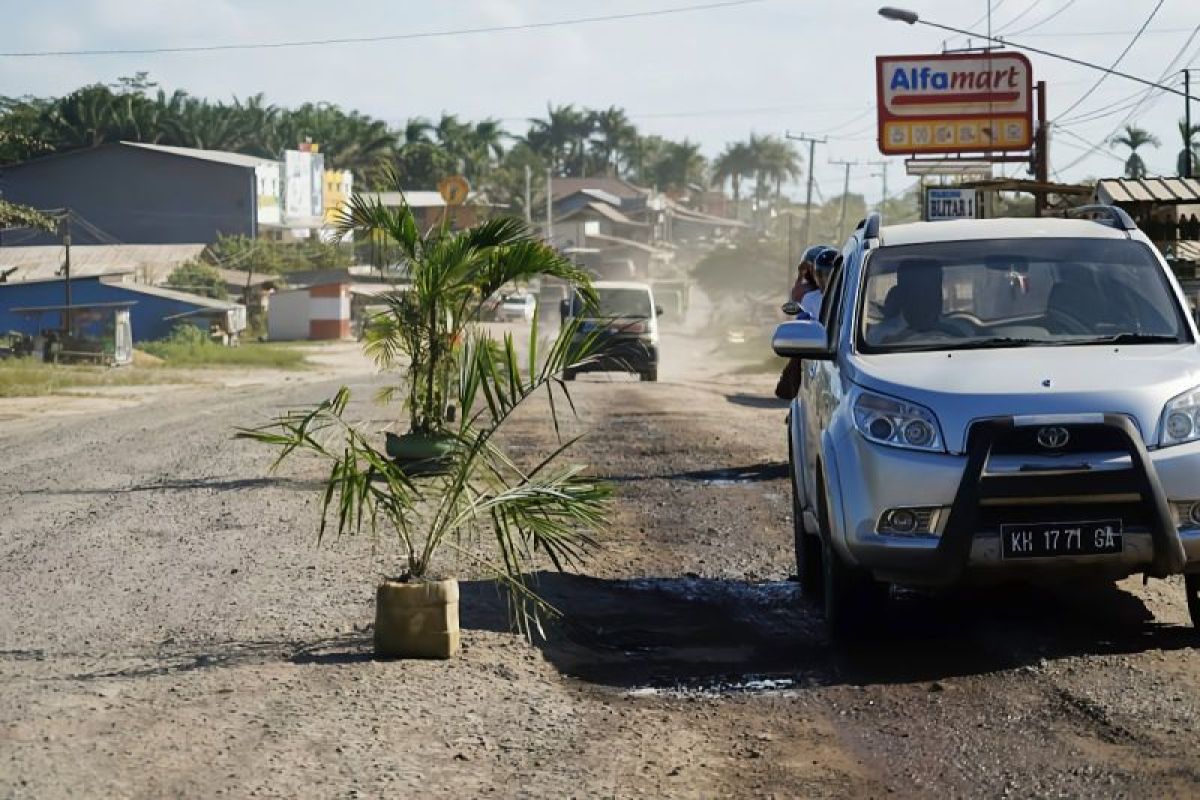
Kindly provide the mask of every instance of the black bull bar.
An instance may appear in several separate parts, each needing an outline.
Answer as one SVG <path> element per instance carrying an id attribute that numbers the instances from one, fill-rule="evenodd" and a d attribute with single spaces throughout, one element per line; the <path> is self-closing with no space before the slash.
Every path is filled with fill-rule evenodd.
<path id="1" fill-rule="evenodd" d="M 1124 448 L 1129 455 L 1130 467 L 1099 472 L 1078 471 L 1062 474 L 1028 473 L 985 475 L 984 470 L 997 444 L 1014 435 L 1019 426 L 1013 417 L 983 420 L 973 424 L 968 435 L 966 467 L 937 550 L 936 575 L 947 582 L 957 580 L 967 568 L 974 536 L 979 529 L 980 507 L 986 500 L 1045 499 L 1068 496 L 1086 496 L 1110 493 L 1137 493 L 1141 512 L 1151 537 L 1154 557 L 1146 574 L 1161 577 L 1182 572 L 1186 561 L 1183 545 L 1178 535 L 1171 509 L 1139 431 L 1128 417 L 1105 413 L 1103 421 L 1063 424 L 1071 435 L 1103 434 Z"/>

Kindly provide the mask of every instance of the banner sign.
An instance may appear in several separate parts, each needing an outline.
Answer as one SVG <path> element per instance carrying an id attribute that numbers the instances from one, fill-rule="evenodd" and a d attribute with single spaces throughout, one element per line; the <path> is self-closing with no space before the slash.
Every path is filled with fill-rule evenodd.
<path id="1" fill-rule="evenodd" d="M 958 219 L 975 219 L 977 215 L 977 197 L 975 189 L 947 188 L 928 187 L 926 191 L 926 213 L 925 220 L 930 221 L 940 221 Z"/>
<path id="2" fill-rule="evenodd" d="M 1029 150 L 1033 143 L 1033 95 L 1032 70 L 1029 60 L 1018 52 L 994 52 L 984 53 L 893 56 L 876 57 L 878 133 L 879 151 L 886 155 L 947 154 Z"/>

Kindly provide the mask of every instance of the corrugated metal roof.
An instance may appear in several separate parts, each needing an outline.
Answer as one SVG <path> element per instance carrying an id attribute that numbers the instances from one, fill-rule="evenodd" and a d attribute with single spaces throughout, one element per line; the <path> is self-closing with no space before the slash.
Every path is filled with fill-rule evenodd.
<path id="1" fill-rule="evenodd" d="M 1100 180 L 1096 186 L 1096 197 L 1100 202 L 1113 203 L 1152 202 L 1166 204 L 1181 204 L 1200 203 L 1200 179 L 1194 178 L 1160 177 L 1148 177 L 1140 179 L 1129 179 L 1125 178 Z"/>
<path id="2" fill-rule="evenodd" d="M 160 287 L 129 283 L 102 281 L 102 283 L 118 287 L 123 290 L 155 297 L 177 301 L 213 309 L 228 310 L 236 307 L 241 304 L 220 300 L 186 292 Z"/>
<path id="3" fill-rule="evenodd" d="M 182 264 L 199 258 L 206 248 L 206 244 L 122 244 L 118 245 L 75 245 L 71 247 L 72 277 L 84 277 L 106 275 L 131 274 L 139 281 L 152 284 L 164 282 L 171 273 Z M 61 245 L 0 247 L 0 272 L 16 266 L 17 272 L 8 277 L 8 283 L 55 278 L 63 263 L 64 249 Z"/>
<path id="4" fill-rule="evenodd" d="M 278 165 L 282 162 L 271 159 L 227 151 L 213 150 L 161 145 L 128 141 L 121 141 L 122 145 L 140 148 L 178 156 L 198 159 L 236 166 L 253 168 L 264 165 Z"/>
<path id="5" fill-rule="evenodd" d="M 617 224 L 641 227 L 648 227 L 648 223 L 638 222 L 631 219 L 617 209 L 604 203 L 596 202 L 589 202 L 557 218 L 555 223 L 567 220 L 589 210 L 594 212 Z"/>

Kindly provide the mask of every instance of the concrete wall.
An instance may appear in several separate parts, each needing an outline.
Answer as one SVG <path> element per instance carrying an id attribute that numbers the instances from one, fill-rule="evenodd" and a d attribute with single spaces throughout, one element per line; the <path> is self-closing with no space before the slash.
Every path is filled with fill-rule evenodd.
<path id="1" fill-rule="evenodd" d="M 39 208 L 69 208 L 110 237 L 122 243 L 213 243 L 219 234 L 256 236 L 256 178 L 254 169 L 169 154 L 118 144 L 112 144 L 6 167 L 0 170 L 0 191 L 6 200 Z M 5 234 L 4 244 L 50 244 L 58 238 L 42 234 L 27 237 L 23 231 Z M 80 244 L 110 243 L 79 225 L 73 225 L 73 242 Z"/>
<path id="2" fill-rule="evenodd" d="M 307 340 L 310 334 L 310 300 L 307 288 L 276 292 L 270 296 L 268 307 L 268 338 L 273 341 Z"/>

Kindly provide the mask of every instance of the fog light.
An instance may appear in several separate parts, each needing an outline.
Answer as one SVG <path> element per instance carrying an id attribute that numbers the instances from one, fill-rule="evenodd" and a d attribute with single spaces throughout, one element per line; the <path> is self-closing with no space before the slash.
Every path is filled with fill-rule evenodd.
<path id="1" fill-rule="evenodd" d="M 916 513 L 908 509 L 896 509 L 888 513 L 886 523 L 888 528 L 897 533 L 911 533 L 915 531 L 918 525 L 918 518 Z"/>
<path id="2" fill-rule="evenodd" d="M 1177 526 L 1181 528 L 1195 528 L 1200 527 L 1200 501 L 1175 501 L 1173 505 L 1175 512 Z"/>
<path id="3" fill-rule="evenodd" d="M 1193 525 L 1200 526 L 1200 502 L 1196 502 L 1190 506 L 1188 518 Z"/>

